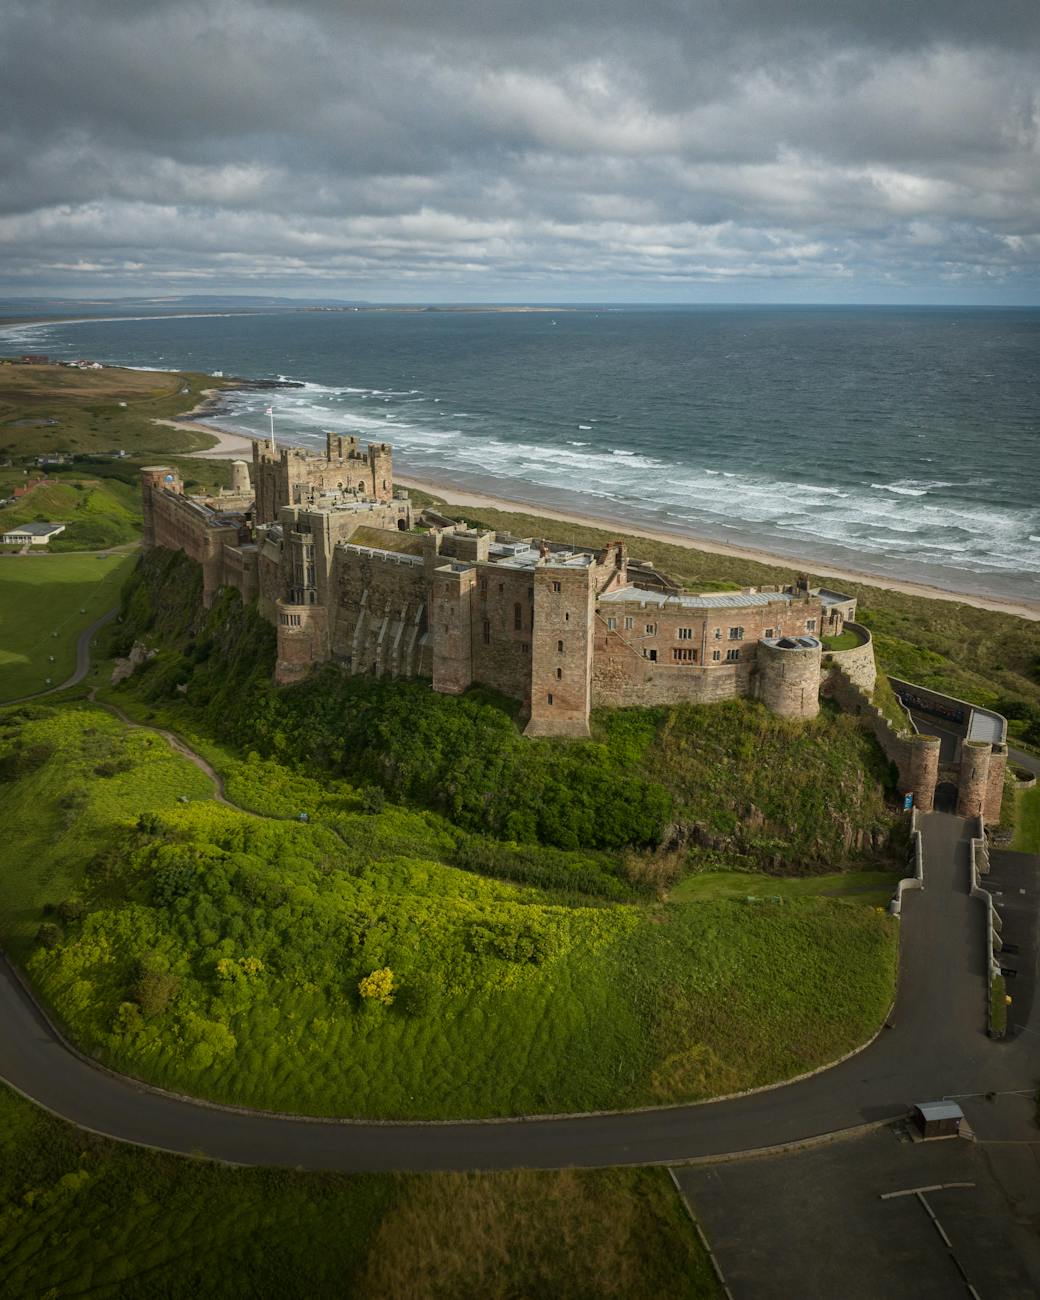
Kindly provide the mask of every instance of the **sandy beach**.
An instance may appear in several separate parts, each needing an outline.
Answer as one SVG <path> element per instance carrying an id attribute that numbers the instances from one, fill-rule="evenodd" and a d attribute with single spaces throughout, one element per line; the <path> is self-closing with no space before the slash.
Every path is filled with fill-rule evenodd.
<path id="1" fill-rule="evenodd" d="M 252 449 L 254 442 L 260 440 L 249 435 L 228 432 L 203 422 L 206 414 L 213 405 L 221 400 L 222 389 L 210 388 L 202 391 L 202 400 L 182 417 L 177 419 L 154 419 L 153 423 L 168 427 L 203 433 L 217 439 L 216 445 L 208 449 L 184 455 L 201 458 L 252 460 Z"/>
<path id="2" fill-rule="evenodd" d="M 406 488 L 411 487 L 439 497 L 449 505 L 519 512 L 605 530 L 616 530 L 628 535 L 702 551 L 754 561 L 795 571 L 801 567 L 818 576 L 872 586 L 923 598 L 947 601 L 1014 615 L 1033 621 L 1040 621 L 1040 604 L 992 599 L 922 584 L 900 581 L 883 576 L 850 569 L 829 567 L 812 560 L 800 561 L 708 539 L 668 532 L 649 530 L 607 519 L 556 510 L 536 503 L 505 499 L 458 490 L 450 486 L 423 481 L 395 474 L 395 483 Z"/>
<path id="3" fill-rule="evenodd" d="M 647 529 L 610 519 L 554 509 L 532 500 L 526 501 L 458 490 L 452 486 L 395 474 L 394 481 L 399 486 L 421 490 L 440 498 L 450 505 L 535 514 L 541 517 L 625 534 L 696 550 L 758 562 L 794 571 L 803 568 L 820 577 L 872 586 L 928 599 L 947 601 L 1013 615 L 1032 621 L 1040 621 L 1040 603 L 1007 601 L 917 583 L 907 582 L 868 572 L 822 565 L 815 560 L 799 560 L 717 541 L 713 539 Z M 191 455 L 204 458 L 251 459 L 253 443 L 259 440 L 247 435 L 227 432 L 190 417 L 203 412 L 211 396 L 207 394 L 207 399 L 181 420 L 157 420 L 156 423 L 203 432 L 217 439 L 215 447 Z"/>

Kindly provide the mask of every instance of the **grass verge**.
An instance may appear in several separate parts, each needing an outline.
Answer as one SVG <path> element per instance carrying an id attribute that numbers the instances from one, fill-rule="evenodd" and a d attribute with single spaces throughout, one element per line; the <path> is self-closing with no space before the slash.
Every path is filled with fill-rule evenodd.
<path id="1" fill-rule="evenodd" d="M 1015 832 L 1011 847 L 1015 851 L 1035 854 L 1040 853 L 1040 783 L 1030 789 L 1015 791 Z"/>
<path id="2" fill-rule="evenodd" d="M 708 1260 L 664 1172 L 656 1169 L 405 1176 L 313 1174 L 271 1169 L 234 1169 L 124 1146 L 78 1131 L 0 1087 L 0 1292 L 9 1296 L 83 1295 L 140 1300 L 233 1296 L 336 1297 L 340 1300 L 426 1300 L 436 1296 L 496 1300 L 549 1295 L 564 1300 L 601 1296 L 646 1300 L 665 1295 L 682 1300 L 706 1300 L 719 1294 Z"/>

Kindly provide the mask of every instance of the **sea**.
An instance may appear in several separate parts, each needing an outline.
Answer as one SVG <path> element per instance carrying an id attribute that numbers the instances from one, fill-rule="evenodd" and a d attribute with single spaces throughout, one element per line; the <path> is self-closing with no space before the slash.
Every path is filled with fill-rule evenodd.
<path id="1" fill-rule="evenodd" d="M 1040 601 L 1040 311 L 1029 309 L 734 307 L 601 307 L 528 311 L 282 311 L 17 325 L 0 332 L 0 347 L 130 366 L 298 381 L 301 389 L 231 392 L 213 423 L 232 431 L 264 434 L 272 397 L 279 441 L 322 446 L 326 429 L 394 443 L 396 468 L 413 479 L 640 527 L 765 551 L 798 563 L 827 565 L 1002 599 Z"/>

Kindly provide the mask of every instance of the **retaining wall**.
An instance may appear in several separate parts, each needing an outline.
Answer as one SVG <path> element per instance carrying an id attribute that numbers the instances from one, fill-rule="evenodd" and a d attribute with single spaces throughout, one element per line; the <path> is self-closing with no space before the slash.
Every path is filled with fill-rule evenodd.
<path id="1" fill-rule="evenodd" d="M 996 955 L 1002 950 L 1002 919 L 993 903 L 992 894 L 981 885 L 982 878 L 989 873 L 989 850 L 985 835 L 985 825 L 983 816 L 979 815 L 976 819 L 975 833 L 971 842 L 971 896 L 980 900 L 984 905 L 986 912 L 987 1015 L 987 1023 L 989 1023 L 989 1002 L 992 997 L 994 981 L 1001 976 L 1000 965 Z M 996 1033 L 991 1026 L 991 1035 Z"/>
<path id="2" fill-rule="evenodd" d="M 903 894 L 908 890 L 924 890 L 924 882 L 922 838 L 918 825 L 918 813 L 916 807 L 911 813 L 911 826 L 910 839 L 913 874 L 900 880 L 897 885 L 895 895 L 889 906 L 890 914 L 900 916 Z"/>

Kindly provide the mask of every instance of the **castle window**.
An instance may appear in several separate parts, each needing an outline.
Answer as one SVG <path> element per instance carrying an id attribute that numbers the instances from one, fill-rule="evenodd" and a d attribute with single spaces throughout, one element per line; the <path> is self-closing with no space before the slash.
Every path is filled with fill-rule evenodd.
<path id="1" fill-rule="evenodd" d="M 806 631 L 811 633 L 816 631 L 816 618 L 806 620 Z"/>
<path id="2" fill-rule="evenodd" d="M 363 481 L 359 481 L 358 486 L 358 491 L 363 492 L 365 488 L 365 485 Z"/>
<path id="3" fill-rule="evenodd" d="M 772 639 L 774 636 L 774 628 L 767 628 L 764 635 L 768 639 Z"/>
<path id="4" fill-rule="evenodd" d="M 652 662 L 657 662 L 657 649 L 650 649 L 645 652 L 648 659 Z"/>
<path id="5" fill-rule="evenodd" d="M 607 626 L 608 630 L 615 631 L 617 626 L 617 621 L 615 617 L 608 617 L 606 621 Z"/>
<path id="6" fill-rule="evenodd" d="M 504 593 L 504 583 L 499 583 L 498 588 L 500 594 Z"/>
<path id="7" fill-rule="evenodd" d="M 489 620 L 483 620 L 483 640 L 484 644 L 490 644 L 491 636 L 491 628 Z"/>
<path id="8" fill-rule="evenodd" d="M 569 622 L 570 615 L 569 611 L 566 611 L 564 615 L 565 621 L 565 622 Z"/>
<path id="9" fill-rule="evenodd" d="M 564 653 L 564 644 L 563 640 L 558 640 L 557 647 L 558 645 L 558 653 Z"/>
<path id="10" fill-rule="evenodd" d="M 673 661 L 681 663 L 695 663 L 697 658 L 697 651 L 692 648 L 684 648 L 673 649 Z"/>
<path id="11" fill-rule="evenodd" d="M 655 635 L 657 630 L 657 625 L 653 623 L 647 623 L 645 626 L 645 635 Z"/>
<path id="12" fill-rule="evenodd" d="M 729 627 L 729 639 L 732 641 L 736 640 L 738 641 L 743 639 L 744 635 L 744 627 Z"/>
<path id="13" fill-rule="evenodd" d="M 562 668 L 557 668 L 556 672 L 556 676 L 558 680 L 562 679 L 562 672 L 563 672 Z"/>
<path id="14" fill-rule="evenodd" d="M 553 697 L 552 693 L 548 693 L 547 698 L 547 702 L 550 707 L 553 703 Z"/>
<path id="15" fill-rule="evenodd" d="M 721 639 L 721 628 L 715 628 L 713 631 L 713 637 L 717 640 Z"/>
<path id="16" fill-rule="evenodd" d="M 729 649 L 726 653 L 726 658 L 727 662 L 733 662 L 739 660 L 740 656 L 740 649 Z"/>
<path id="17" fill-rule="evenodd" d="M 553 585 L 553 591 L 557 593 L 561 591 L 561 586 L 560 582 L 555 582 L 554 580 Z"/>
<path id="18" fill-rule="evenodd" d="M 530 645 L 526 642 L 521 642 L 520 647 L 521 653 L 528 654 L 530 650 Z"/>
<path id="19" fill-rule="evenodd" d="M 689 640 L 693 639 L 693 631 L 692 627 L 679 627 L 677 630 L 677 635 L 679 640 Z"/>
<path id="20" fill-rule="evenodd" d="M 624 629 L 629 631 L 633 629 L 634 625 L 634 618 L 631 616 L 626 616 L 624 619 Z"/>
<path id="21" fill-rule="evenodd" d="M 721 650 L 712 650 L 712 662 L 719 662 L 721 659 Z"/>
<path id="22" fill-rule="evenodd" d="M 521 603 L 514 603 L 514 630 L 522 630 L 523 622 L 523 613 Z"/>

